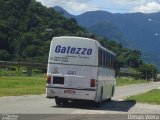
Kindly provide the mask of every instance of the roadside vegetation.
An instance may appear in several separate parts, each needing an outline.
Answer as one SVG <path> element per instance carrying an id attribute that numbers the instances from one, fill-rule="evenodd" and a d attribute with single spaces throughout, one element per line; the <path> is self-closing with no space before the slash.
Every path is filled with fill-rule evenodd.
<path id="1" fill-rule="evenodd" d="M 36 69 L 33 69 L 32 72 L 32 76 L 28 76 L 27 72 L 26 74 L 26 69 L 23 67 L 19 67 L 21 68 L 15 68 L 14 71 L 12 67 L 12 70 L 8 69 L 8 70 L 1 69 L 0 72 L 0 97 L 3 96 L 16 96 L 27 95 L 44 94 L 45 92 L 45 83 L 46 83 L 44 71 Z M 116 79 L 117 84 L 115 85 L 120 86 L 132 84 L 147 83 L 148 83 L 148 81 L 139 79 L 140 80 L 133 79 L 135 78 L 127 77 L 117 77 L 117 81 Z"/>
<path id="2" fill-rule="evenodd" d="M 1 76 L 0 79 L 0 96 L 14 96 L 27 95 L 44 94 L 45 92 L 45 77 L 41 75 L 36 75 L 38 76 L 31 76 L 33 77 L 29 76 Z"/>
<path id="3" fill-rule="evenodd" d="M 149 81 L 142 79 L 137 79 L 130 77 L 117 77 L 116 80 L 116 86 L 121 86 L 133 84 L 138 84 L 145 83 L 149 83 Z"/>
<path id="4" fill-rule="evenodd" d="M 45 79 L 46 79 L 44 74 L 40 70 L 34 69 L 33 70 L 32 76 L 27 76 L 27 74 L 24 68 L 19 68 L 19 70 L 14 70 L 16 71 L 10 70 L 0 70 L 0 97 L 5 96 L 14 96 L 27 95 L 44 94 L 45 92 Z"/>
<path id="5" fill-rule="evenodd" d="M 148 92 L 133 96 L 127 98 L 124 100 L 135 100 L 136 102 L 145 103 L 152 104 L 156 104 L 160 105 L 160 89 L 153 89 L 155 90 L 148 91 Z"/>
<path id="6" fill-rule="evenodd" d="M 46 79 L 44 74 L 35 74 L 34 72 L 32 76 L 28 76 L 22 73 L 17 73 L 19 74 L 15 75 L 16 71 L 14 74 L 13 70 L 12 73 L 15 76 L 0 76 L 0 97 L 5 96 L 13 96 L 30 95 L 34 95 L 43 94 L 45 93 Z M 126 85 L 135 84 L 148 83 L 149 81 L 138 79 L 140 80 L 133 79 L 135 78 L 123 77 L 119 77 L 121 78 L 117 78 L 116 83 L 117 81 L 116 86 L 122 86 Z M 7 74 L 5 71 L 5 75 Z"/>

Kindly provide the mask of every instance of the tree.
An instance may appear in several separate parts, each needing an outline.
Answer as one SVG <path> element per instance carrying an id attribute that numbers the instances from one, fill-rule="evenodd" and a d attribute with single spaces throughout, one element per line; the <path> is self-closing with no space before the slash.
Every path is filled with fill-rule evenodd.
<path id="1" fill-rule="evenodd" d="M 11 60 L 10 55 L 8 52 L 9 51 L 4 50 L 0 50 L 0 60 L 7 61 Z"/>
<path id="2" fill-rule="evenodd" d="M 142 64 L 141 53 L 140 51 L 136 50 L 129 50 L 126 55 L 125 57 L 127 58 L 127 61 L 126 61 L 129 67 L 138 68 L 140 64 L 141 65 Z"/>
<path id="3" fill-rule="evenodd" d="M 153 64 L 144 64 L 139 66 L 139 71 L 141 72 L 141 76 L 142 78 L 147 80 L 154 79 L 155 80 L 157 76 L 157 72 L 158 72 L 156 68 Z"/>

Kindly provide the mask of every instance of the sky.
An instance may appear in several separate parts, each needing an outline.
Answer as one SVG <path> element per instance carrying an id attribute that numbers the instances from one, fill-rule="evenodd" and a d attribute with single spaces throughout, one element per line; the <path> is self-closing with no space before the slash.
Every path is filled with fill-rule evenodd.
<path id="1" fill-rule="evenodd" d="M 42 3 L 41 4 L 47 7 L 50 7 L 59 6 L 63 8 L 69 12 L 70 13 L 74 15 L 78 15 L 88 11 L 102 10 L 107 11 L 113 13 L 128 13 L 137 12 L 148 13 L 159 12 L 160 10 L 160 0 L 35 0 Z"/>

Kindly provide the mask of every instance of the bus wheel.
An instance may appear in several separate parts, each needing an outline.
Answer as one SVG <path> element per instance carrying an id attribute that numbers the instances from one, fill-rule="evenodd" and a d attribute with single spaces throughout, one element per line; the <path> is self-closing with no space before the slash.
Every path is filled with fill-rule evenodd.
<path id="1" fill-rule="evenodd" d="M 111 102 L 111 98 L 109 98 L 105 101 L 110 102 Z"/>
<path id="2" fill-rule="evenodd" d="M 56 105 L 60 106 L 62 102 L 61 98 L 55 97 L 55 101 Z"/>
<path id="3" fill-rule="evenodd" d="M 69 101 L 67 99 L 63 99 L 61 100 L 62 104 L 62 105 L 66 106 L 66 104 L 67 106 Z"/>

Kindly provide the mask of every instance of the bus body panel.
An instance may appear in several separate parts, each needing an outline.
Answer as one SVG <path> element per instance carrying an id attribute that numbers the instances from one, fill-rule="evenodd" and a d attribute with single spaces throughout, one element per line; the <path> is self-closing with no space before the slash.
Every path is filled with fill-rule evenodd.
<path id="1" fill-rule="evenodd" d="M 49 56 L 48 62 L 51 63 L 60 64 L 77 65 L 94 66 L 97 64 L 97 60 L 95 56 L 97 53 L 95 52 L 97 52 L 95 48 L 96 43 L 91 40 L 90 40 L 83 38 L 84 39 L 77 37 L 56 37 L 52 40 L 51 44 Z"/>
<path id="2" fill-rule="evenodd" d="M 65 93 L 63 92 L 68 90 L 69 89 L 65 89 L 53 88 L 47 88 L 47 92 L 46 90 L 47 94 L 48 99 L 49 98 L 53 98 L 57 96 L 57 97 L 73 100 L 77 99 L 80 100 L 90 100 L 94 101 L 95 99 L 95 91 L 80 90 L 75 90 L 75 93 Z"/>
<path id="3" fill-rule="evenodd" d="M 84 66 L 67 65 L 49 64 L 48 67 L 48 75 L 52 76 L 51 77 L 51 84 L 47 84 L 47 90 L 46 88 L 47 97 L 58 97 L 56 96 L 63 98 L 78 99 L 95 100 L 96 91 L 96 87 L 90 87 L 90 82 L 91 78 L 95 78 L 95 80 L 97 76 L 91 73 L 96 73 L 97 71 L 97 67 L 87 67 L 87 68 Z M 54 83 L 54 78 L 58 78 L 56 77 L 60 77 L 64 78 L 64 83 Z M 51 74 L 54 73 L 54 69 L 57 68 L 58 66 L 59 72 L 58 74 Z M 75 75 L 70 75 L 71 73 L 75 73 Z M 67 91 L 69 92 L 64 92 Z"/>
<path id="4" fill-rule="evenodd" d="M 102 67 L 98 67 L 98 74 L 99 72 L 98 77 L 98 81 L 100 81 L 99 88 L 99 94 L 97 95 L 100 95 L 100 91 L 103 86 L 103 98 L 102 99 L 104 100 L 112 97 L 112 90 L 115 85 L 115 76 L 114 78 L 115 74 L 114 70 L 108 69 Z"/>

